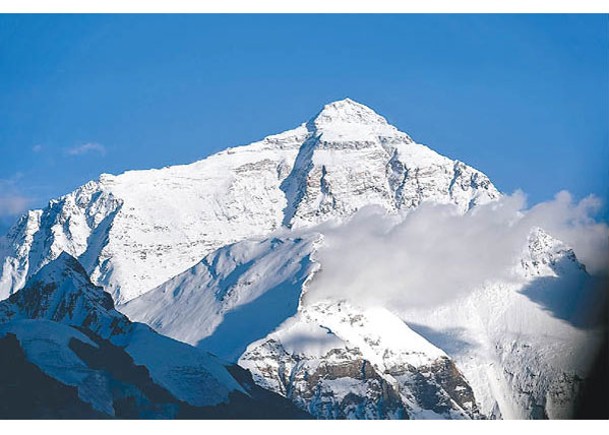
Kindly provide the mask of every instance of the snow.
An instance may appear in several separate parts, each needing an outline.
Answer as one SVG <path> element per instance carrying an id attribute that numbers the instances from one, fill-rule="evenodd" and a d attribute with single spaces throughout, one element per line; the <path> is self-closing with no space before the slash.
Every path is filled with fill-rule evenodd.
<path id="1" fill-rule="evenodd" d="M 440 307 L 394 313 L 379 307 L 355 307 L 344 301 L 307 302 L 299 295 L 306 294 L 307 285 L 321 269 L 313 261 L 320 237 L 302 230 L 259 241 L 248 240 L 220 249 L 189 270 L 149 293 L 123 306 L 122 310 L 135 320 L 146 322 L 162 333 L 195 344 L 239 363 L 252 371 L 258 384 L 283 394 L 282 387 L 270 374 L 279 372 L 285 354 L 296 361 L 305 360 L 311 369 L 322 362 L 340 361 L 344 358 L 362 358 L 372 363 L 381 373 L 396 367 L 423 367 L 442 357 L 451 357 L 465 375 L 484 414 L 512 418 L 530 418 L 531 403 L 537 403 L 553 417 L 567 416 L 573 393 L 561 390 L 575 387 L 572 376 L 585 377 L 590 348 L 594 348 L 596 337 L 593 331 L 572 325 L 578 320 L 552 301 L 569 300 L 587 278 L 584 270 L 567 247 L 538 228 L 529 237 L 520 259 L 516 259 L 511 281 L 494 281 L 462 298 Z M 254 303 L 279 282 L 288 282 L 285 292 L 275 294 L 262 305 Z M 279 310 L 269 302 L 282 302 L 282 295 L 292 299 L 290 310 Z M 428 412 L 411 405 L 417 417 L 431 416 Z M 294 267 L 307 258 L 307 267 Z M 239 322 L 230 321 L 231 314 L 241 318 Z M 544 282 L 541 278 L 551 278 L 557 281 Z M 519 388 L 530 393 L 518 395 Z M 255 308 L 250 311 L 242 310 L 249 305 Z M 518 374 L 511 379 L 507 371 Z M 272 326 L 264 323 L 272 317 Z"/>
<path id="2" fill-rule="evenodd" d="M 348 98 L 325 105 L 322 111 L 318 113 L 312 121 L 315 130 L 325 143 L 358 142 L 364 143 L 369 142 L 373 143 L 377 142 L 379 137 L 398 137 L 406 142 L 412 142 L 408 135 L 401 133 L 394 127 L 388 124 L 386 120 L 369 108 Z"/>
<path id="3" fill-rule="evenodd" d="M 116 344 L 125 345 L 125 349 L 133 358 L 136 364 L 144 365 L 148 370 L 152 379 L 172 393 L 177 398 L 195 406 L 209 406 L 228 401 L 229 394 L 235 391 L 246 392 L 230 374 L 219 360 L 205 352 L 158 334 L 153 333 L 147 326 L 137 324 L 128 337 L 113 337 L 112 341 Z"/>
<path id="4" fill-rule="evenodd" d="M 437 358 L 445 355 L 441 350 L 432 345 L 413 331 L 402 321 L 386 309 L 379 307 L 374 307 L 363 309 L 358 309 L 345 302 L 337 303 L 328 302 L 316 304 L 310 307 L 301 307 L 299 315 L 302 322 L 318 326 L 331 332 L 335 337 L 340 338 L 343 342 L 341 347 L 358 348 L 365 359 L 373 363 L 383 370 L 388 366 L 409 364 L 416 367 L 430 362 Z M 316 356 L 324 356 L 314 349 L 317 345 L 313 345 L 313 350 L 301 343 L 312 343 L 313 340 L 300 340 L 301 345 L 296 347 L 289 346 L 295 341 L 291 337 L 295 328 L 284 330 L 280 327 L 276 337 L 289 352 L 309 357 Z"/>
<path id="5" fill-rule="evenodd" d="M 327 409 L 328 401 L 338 404 L 349 394 L 364 398 L 375 396 L 373 386 L 379 382 L 373 377 L 369 379 L 354 373 L 345 372 L 350 363 L 360 367 L 363 362 L 371 363 L 374 371 L 379 378 L 398 389 L 410 416 L 414 418 L 447 418 L 470 418 L 454 401 L 454 409 L 448 411 L 448 415 L 435 413 L 421 407 L 418 402 L 420 393 L 411 387 L 409 374 L 419 369 L 427 373 L 439 359 L 446 358 L 446 354 L 416 333 L 391 312 L 379 307 L 362 309 L 343 302 L 328 302 L 301 306 L 297 315 L 289 319 L 265 339 L 252 343 L 239 360 L 239 364 L 252 372 L 257 383 L 276 392 L 288 396 L 297 404 L 313 412 L 319 418 L 333 418 Z M 307 386 L 307 378 L 325 372 L 328 366 L 336 368 L 337 373 L 344 371 L 343 375 L 338 377 L 322 377 L 315 386 Z M 396 418 L 392 413 L 382 414 L 370 418 Z M 440 386 L 436 384 L 437 394 L 444 394 Z M 320 389 L 323 399 L 314 393 Z M 376 405 L 381 410 L 381 402 Z"/>
<path id="6" fill-rule="evenodd" d="M 0 337 L 13 333 L 18 339 L 27 359 L 40 368 L 43 372 L 67 385 L 77 387 L 79 398 L 92 405 L 94 409 L 109 415 L 114 415 L 112 399 L 105 389 L 100 386 L 101 376 L 87 366 L 68 346 L 72 338 L 95 348 L 99 347 L 86 336 L 74 328 L 46 320 L 39 320 L 21 319 L 4 324 L 0 324 Z"/>
<path id="7" fill-rule="evenodd" d="M 222 246 L 253 237 L 263 237 L 283 226 L 305 228 L 328 220 L 345 218 L 365 205 L 376 204 L 392 212 L 405 208 L 415 207 L 423 201 L 453 202 L 463 211 L 478 203 L 497 198 L 499 194 L 486 177 L 474 169 L 441 156 L 421 145 L 415 144 L 407 134 L 400 132 L 372 110 L 347 98 L 327 105 L 318 115 L 300 126 L 246 146 L 231 148 L 192 164 L 140 171 L 129 171 L 119 175 L 104 174 L 71 193 L 50 202 L 48 207 L 31 215 L 27 226 L 19 223 L 9 235 L 8 255 L 1 259 L 0 298 L 4 298 L 21 288 L 29 277 L 64 251 L 79 259 L 95 283 L 109 292 L 117 303 L 122 304 L 159 286 L 174 276 L 192 267 L 204 257 Z"/>
<path id="8" fill-rule="evenodd" d="M 22 290 L 7 300 L 0 302 L 0 326 L 4 323 L 6 328 L 14 328 L 13 324 L 31 327 L 27 332 L 22 326 L 18 331 L 37 343 L 32 352 L 42 348 L 42 357 L 48 354 L 48 358 L 40 360 L 44 367 L 52 367 L 53 361 L 57 360 L 57 370 L 48 373 L 63 381 L 76 382 L 82 381 L 78 369 L 78 362 L 73 359 L 71 351 L 56 350 L 58 345 L 67 346 L 73 327 L 82 327 L 124 349 L 134 359 L 135 363 L 146 367 L 154 381 L 165 388 L 177 398 L 196 406 L 209 406 L 228 401 L 230 393 L 235 391 L 246 392 L 230 374 L 222 361 L 204 351 L 156 333 L 148 326 L 131 322 L 113 308 L 110 297 L 91 283 L 81 265 L 72 257 L 64 253 L 40 270 Z M 82 391 L 87 391 L 86 401 L 94 401 L 97 393 L 95 385 Z M 75 337 L 89 345 L 93 343 L 79 332 Z M 71 379 L 70 370 L 74 370 L 75 379 Z M 54 337 L 47 343 L 47 337 Z M 66 373 L 61 373 L 64 366 Z"/>
<path id="9" fill-rule="evenodd" d="M 340 348 L 345 346 L 345 342 L 325 326 L 311 322 L 302 321 L 301 316 L 289 318 L 272 336 L 265 337 L 265 341 L 272 339 L 276 339 L 281 342 L 283 348 L 292 355 L 306 356 L 312 358 L 321 358 L 328 354 L 332 349 Z M 250 347 L 255 348 L 259 343 L 253 343 Z"/>
<path id="10" fill-rule="evenodd" d="M 40 221 L 42 210 L 33 210 L 24 215 L 15 225 L 6 238 L 13 241 L 14 256 L 11 256 L 11 245 L 5 240 L 1 240 L 3 245 L 0 251 L 0 257 L 4 257 L 2 268 L 3 273 L 0 277 L 0 299 L 6 298 L 13 292 L 23 287 L 25 283 L 25 274 L 28 269 L 28 258 L 35 234 L 40 230 Z"/>
<path id="11" fill-rule="evenodd" d="M 550 418 L 569 418 L 573 411 L 572 404 L 578 389 L 576 378 L 585 379 L 592 358 L 591 349 L 597 348 L 601 334 L 591 326 L 582 327 L 577 316 L 568 317 L 550 309 L 565 300 L 582 297 L 580 290 L 586 287 L 588 276 L 569 250 L 561 243 L 537 228 L 532 232 L 527 246 L 518 265 L 514 268 L 512 280 L 490 282 L 466 297 L 433 309 L 412 309 L 398 314 L 428 340 L 444 350 L 457 363 L 472 387 L 484 413 L 488 415 L 499 412 L 502 418 L 511 419 L 532 418 L 531 411 L 534 404 L 545 410 Z M 547 299 L 542 302 L 532 299 L 527 293 L 544 289 Z"/>
<path id="12" fill-rule="evenodd" d="M 239 357 L 249 343 L 265 336 L 287 318 L 296 313 L 303 283 L 308 278 L 313 266 L 309 256 L 318 236 L 310 235 L 304 238 L 272 238 L 259 241 L 245 241 L 222 248 L 206 257 L 195 266 L 148 293 L 120 307 L 121 311 L 132 319 L 148 324 L 160 333 L 205 349 L 225 359 L 233 361 Z"/>
<path id="13" fill-rule="evenodd" d="M 408 364 L 417 367 L 430 362 L 446 354 L 417 334 L 391 312 L 379 307 L 359 309 L 345 302 L 334 303 L 329 301 L 309 306 L 301 306 L 298 314 L 284 323 L 274 332 L 262 340 L 251 344 L 240 360 L 240 364 L 248 368 L 247 355 L 266 342 L 273 340 L 280 342 L 284 350 L 299 357 L 311 359 L 327 357 L 330 351 L 337 349 L 358 349 L 363 358 L 373 363 L 382 371 L 389 367 Z"/>

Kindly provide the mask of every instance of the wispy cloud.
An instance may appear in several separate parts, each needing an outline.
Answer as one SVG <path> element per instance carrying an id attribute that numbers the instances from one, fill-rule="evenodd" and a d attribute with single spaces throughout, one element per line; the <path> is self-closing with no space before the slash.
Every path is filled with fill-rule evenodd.
<path id="1" fill-rule="evenodd" d="M 37 144 L 32 147 L 32 152 L 36 153 L 40 153 L 43 149 L 43 145 L 39 144 Z"/>
<path id="2" fill-rule="evenodd" d="M 90 153 L 97 153 L 101 155 L 106 155 L 106 148 L 101 144 L 93 142 L 89 142 L 84 144 L 75 146 L 71 148 L 67 149 L 67 155 L 78 156 Z"/>
<path id="3" fill-rule="evenodd" d="M 14 194 L 12 195 L 5 195 L 0 193 L 0 217 L 5 216 L 12 216 L 17 215 L 27 210 L 31 201 L 30 198 L 23 196 Z"/>
<path id="4" fill-rule="evenodd" d="M 4 217 L 17 215 L 27 210 L 31 203 L 31 199 L 21 193 L 16 185 L 19 179 L 23 177 L 23 173 L 17 173 L 9 179 L 0 179 L 0 218 Z"/>

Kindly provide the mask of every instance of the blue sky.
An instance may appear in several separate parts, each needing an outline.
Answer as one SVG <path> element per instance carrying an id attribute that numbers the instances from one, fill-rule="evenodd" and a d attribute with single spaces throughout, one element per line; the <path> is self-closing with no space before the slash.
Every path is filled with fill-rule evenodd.
<path id="1" fill-rule="evenodd" d="M 605 199 L 609 196 L 609 19 L 603 15 L 83 15 L 1 15 L 0 20 L 0 232 L 25 207 L 39 207 L 104 172 L 112 173 L 192 162 L 227 147 L 248 143 L 293 127 L 310 118 L 327 102 L 348 97 L 372 107 L 416 140 L 486 172 L 501 191 L 525 190 L 532 203 L 549 199 L 564 188 L 579 198 L 593 193 Z"/>

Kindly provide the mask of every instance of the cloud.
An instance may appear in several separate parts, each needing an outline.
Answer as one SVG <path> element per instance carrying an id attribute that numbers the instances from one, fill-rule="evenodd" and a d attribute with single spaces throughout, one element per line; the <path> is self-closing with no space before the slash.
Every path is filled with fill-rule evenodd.
<path id="1" fill-rule="evenodd" d="M 9 179 L 0 179 L 0 218 L 4 217 L 17 215 L 25 211 L 31 203 L 31 198 L 21 194 L 16 184 L 23 176 L 23 174 L 19 172 Z"/>
<path id="2" fill-rule="evenodd" d="M 597 222 L 594 217 L 601 207 L 602 203 L 598 197 L 591 195 L 575 203 L 570 193 L 566 191 L 560 191 L 552 201 L 540 203 L 531 208 L 523 219 L 524 224 L 540 226 L 550 234 L 573 248 L 579 260 L 586 265 L 588 272 L 595 274 L 609 274 L 609 232 L 607 222 Z"/>
<path id="3" fill-rule="evenodd" d="M 16 195 L 4 195 L 0 193 L 0 216 L 13 216 L 21 213 L 28 209 L 29 205 L 31 202 L 30 198 L 24 196 Z"/>
<path id="4" fill-rule="evenodd" d="M 311 283 L 306 298 L 334 298 L 347 299 L 363 305 L 380 304 L 397 308 L 421 305 L 434 305 L 465 294 L 482 285 L 485 281 L 511 277 L 510 270 L 525 247 L 527 238 L 533 228 L 539 227 L 571 246 L 591 274 L 607 275 L 609 266 L 609 229 L 607 224 L 596 222 L 593 217 L 600 204 L 599 198 L 589 197 L 576 204 L 568 192 L 561 192 L 552 200 L 527 209 L 525 195 L 519 191 L 498 201 L 477 207 L 462 216 L 453 205 L 423 204 L 416 209 L 400 215 L 388 215 L 380 208 L 369 207 L 361 210 L 347 223 L 339 226 L 320 228 L 324 238 L 324 245 L 315 255 L 322 265 L 321 270 Z"/>
<path id="5" fill-rule="evenodd" d="M 0 259 L 4 255 L 3 251 L 6 247 L 4 235 L 14 223 L 16 217 L 29 209 L 34 201 L 31 197 L 24 195 L 18 185 L 24 174 L 20 172 L 17 172 L 7 179 L 0 178 Z"/>
<path id="6" fill-rule="evenodd" d="M 86 154 L 93 152 L 98 153 L 101 155 L 106 155 L 106 148 L 102 145 L 98 143 L 93 142 L 89 142 L 84 144 L 72 147 L 67 150 L 67 155 L 78 156 Z"/>
<path id="7" fill-rule="evenodd" d="M 43 149 L 43 146 L 41 144 L 37 144 L 32 147 L 32 152 L 36 153 L 40 153 Z"/>

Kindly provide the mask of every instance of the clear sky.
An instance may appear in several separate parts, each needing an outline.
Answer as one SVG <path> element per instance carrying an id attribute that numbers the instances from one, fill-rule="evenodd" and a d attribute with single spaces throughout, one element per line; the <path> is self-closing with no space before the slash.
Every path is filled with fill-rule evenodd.
<path id="1" fill-rule="evenodd" d="M 245 144 L 293 127 L 313 116 L 325 103 L 348 97 L 370 106 L 417 141 L 485 172 L 500 190 L 510 193 L 519 188 L 528 193 L 531 203 L 547 200 L 564 188 L 579 198 L 593 193 L 607 200 L 609 194 L 609 21 L 605 15 L 79 15 L 0 15 L 0 232 L 26 207 L 43 207 L 49 199 L 68 192 L 99 174 L 193 162 L 225 147 Z"/>

